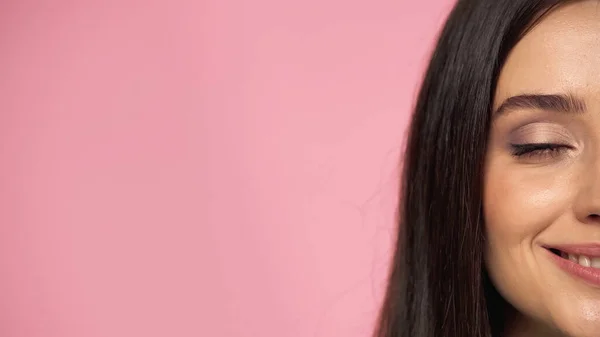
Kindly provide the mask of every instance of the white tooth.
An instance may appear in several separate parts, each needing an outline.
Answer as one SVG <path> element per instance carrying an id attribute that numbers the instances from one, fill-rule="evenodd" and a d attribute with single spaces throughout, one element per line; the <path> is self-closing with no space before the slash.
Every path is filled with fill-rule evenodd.
<path id="1" fill-rule="evenodd" d="M 591 259 L 591 265 L 593 268 L 597 268 L 600 269 L 600 258 L 596 257 Z"/>
<path id="2" fill-rule="evenodd" d="M 575 255 L 569 254 L 568 257 L 569 260 L 576 263 L 580 263 L 578 261 L 578 257 Z"/>
<path id="3" fill-rule="evenodd" d="M 579 256 L 579 261 L 578 259 L 579 264 L 585 267 L 590 267 L 591 263 L 590 258 L 589 258 L 585 256 Z"/>

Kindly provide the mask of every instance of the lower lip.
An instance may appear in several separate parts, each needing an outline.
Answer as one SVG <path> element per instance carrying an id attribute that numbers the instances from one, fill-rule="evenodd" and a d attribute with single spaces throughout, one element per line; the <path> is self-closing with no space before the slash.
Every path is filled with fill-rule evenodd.
<path id="1" fill-rule="evenodd" d="M 570 274 L 581 279 L 587 283 L 595 287 L 600 287 L 600 269 L 590 267 L 586 267 L 579 265 L 579 264 L 559 256 L 546 249 L 551 259 L 555 261 L 558 266 L 565 271 Z"/>

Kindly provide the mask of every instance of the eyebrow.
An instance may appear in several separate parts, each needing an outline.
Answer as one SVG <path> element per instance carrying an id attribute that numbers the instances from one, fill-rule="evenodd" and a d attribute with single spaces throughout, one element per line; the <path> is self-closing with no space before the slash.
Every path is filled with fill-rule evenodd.
<path id="1" fill-rule="evenodd" d="M 536 94 L 527 94 L 523 95 L 512 96 L 505 100 L 493 114 L 494 118 L 505 115 L 511 111 L 520 109 L 547 110 L 563 113 L 582 113 L 586 111 L 586 106 L 583 100 L 571 94 L 544 94 L 540 95 Z"/>

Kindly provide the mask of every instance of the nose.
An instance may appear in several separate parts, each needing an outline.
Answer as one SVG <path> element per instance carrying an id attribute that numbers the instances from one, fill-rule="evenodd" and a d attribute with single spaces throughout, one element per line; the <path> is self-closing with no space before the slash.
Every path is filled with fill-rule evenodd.
<path id="1" fill-rule="evenodd" d="M 574 205 L 574 211 L 578 220 L 584 223 L 595 224 L 600 224 L 600 165 L 594 165 L 596 169 L 588 171 L 581 176 L 581 183 Z"/>

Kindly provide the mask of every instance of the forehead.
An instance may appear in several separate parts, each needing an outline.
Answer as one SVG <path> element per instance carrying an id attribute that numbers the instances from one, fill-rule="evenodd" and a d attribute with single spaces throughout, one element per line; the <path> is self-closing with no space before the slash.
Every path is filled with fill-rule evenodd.
<path id="1" fill-rule="evenodd" d="M 577 1 L 558 7 L 542 19 L 534 28 L 529 31 L 510 53 L 500 73 L 493 106 L 497 108 L 506 98 L 517 95 L 528 94 L 573 93 L 586 99 L 593 97 L 600 101 L 600 1 Z"/>

